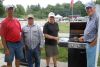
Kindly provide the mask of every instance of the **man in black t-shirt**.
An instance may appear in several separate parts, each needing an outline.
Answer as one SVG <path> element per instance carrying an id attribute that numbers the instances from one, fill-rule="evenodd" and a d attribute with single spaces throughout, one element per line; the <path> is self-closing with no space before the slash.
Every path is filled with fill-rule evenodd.
<path id="1" fill-rule="evenodd" d="M 47 67 L 49 67 L 50 57 L 53 58 L 54 67 L 57 67 L 57 60 L 56 59 L 58 54 L 58 50 L 57 45 L 58 41 L 59 37 L 58 39 L 58 34 L 59 30 L 58 23 L 55 22 L 55 14 L 52 12 L 50 12 L 48 16 L 48 21 L 49 22 L 45 23 L 43 30 L 43 31 L 45 38 L 45 47 L 46 55 L 46 59 Z"/>

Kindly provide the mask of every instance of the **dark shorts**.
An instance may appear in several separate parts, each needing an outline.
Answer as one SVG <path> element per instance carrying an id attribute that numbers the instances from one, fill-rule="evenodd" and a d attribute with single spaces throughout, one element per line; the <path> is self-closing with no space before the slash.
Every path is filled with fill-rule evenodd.
<path id="1" fill-rule="evenodd" d="M 11 42 L 7 42 L 7 45 L 10 52 L 10 55 L 8 56 L 5 55 L 5 62 L 10 62 L 11 64 L 14 59 L 14 57 L 19 60 L 23 59 L 24 57 L 23 50 L 23 46 L 21 42 L 15 42 L 17 43 Z"/>
<path id="2" fill-rule="evenodd" d="M 59 55 L 58 54 L 58 49 L 57 45 L 51 46 L 53 45 L 46 45 L 45 47 L 46 57 L 51 57 Z"/>

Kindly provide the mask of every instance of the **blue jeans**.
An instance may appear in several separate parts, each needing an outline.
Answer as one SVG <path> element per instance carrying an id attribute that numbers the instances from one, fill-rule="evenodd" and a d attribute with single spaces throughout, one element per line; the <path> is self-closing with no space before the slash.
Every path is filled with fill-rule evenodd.
<path id="1" fill-rule="evenodd" d="M 16 59 L 20 60 L 24 58 L 23 49 L 23 45 L 20 41 L 18 42 L 7 42 L 7 46 L 10 52 L 10 55 L 8 56 L 5 55 L 5 62 L 10 62 L 11 64 L 14 59 L 14 55 Z"/>
<path id="2" fill-rule="evenodd" d="M 34 48 L 36 49 L 28 49 L 26 52 L 27 56 L 26 54 L 27 58 L 27 60 L 29 67 L 33 67 L 33 58 L 35 61 L 34 60 L 35 64 L 35 67 L 40 67 L 40 52 L 39 47 Z"/>
<path id="3" fill-rule="evenodd" d="M 86 47 L 87 59 L 87 67 L 95 67 L 95 63 L 96 55 L 96 46 L 91 47 L 90 44 L 87 44 Z"/>

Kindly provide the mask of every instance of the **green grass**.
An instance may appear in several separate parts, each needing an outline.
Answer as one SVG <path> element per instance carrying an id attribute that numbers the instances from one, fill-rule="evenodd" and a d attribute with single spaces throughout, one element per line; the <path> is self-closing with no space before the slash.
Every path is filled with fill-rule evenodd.
<path id="1" fill-rule="evenodd" d="M 59 47 L 59 51 L 58 60 L 64 62 L 68 61 L 68 49 L 63 47 Z"/>
<path id="2" fill-rule="evenodd" d="M 100 66 L 100 53 L 99 55 L 98 66 Z"/>
<path id="3" fill-rule="evenodd" d="M 0 53 L 4 53 L 4 49 L 0 49 Z"/>
<path id="4" fill-rule="evenodd" d="M 59 61 L 66 62 L 68 58 L 68 53 L 67 49 L 62 47 L 58 47 L 59 53 L 58 58 L 57 58 Z M 45 59 L 45 50 L 44 48 L 41 52 L 41 58 Z"/>
<path id="5" fill-rule="evenodd" d="M 41 58 L 45 59 L 46 55 L 45 57 L 45 48 L 43 48 L 41 52 Z"/>
<path id="6" fill-rule="evenodd" d="M 58 23 L 59 27 L 59 32 L 64 33 L 68 33 L 69 31 L 69 23 Z"/>

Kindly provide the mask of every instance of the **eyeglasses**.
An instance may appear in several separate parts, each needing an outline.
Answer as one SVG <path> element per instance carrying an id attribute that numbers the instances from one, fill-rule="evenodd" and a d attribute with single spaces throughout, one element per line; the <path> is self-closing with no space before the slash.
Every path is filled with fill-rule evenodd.
<path id="1" fill-rule="evenodd" d="M 93 8 L 91 7 L 86 7 L 86 10 L 91 9 Z"/>

